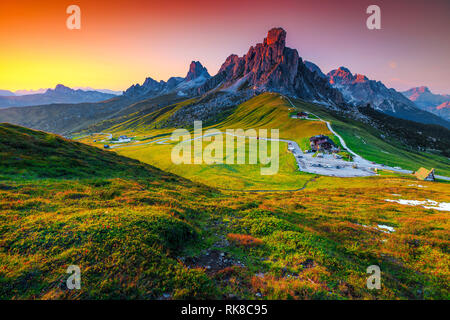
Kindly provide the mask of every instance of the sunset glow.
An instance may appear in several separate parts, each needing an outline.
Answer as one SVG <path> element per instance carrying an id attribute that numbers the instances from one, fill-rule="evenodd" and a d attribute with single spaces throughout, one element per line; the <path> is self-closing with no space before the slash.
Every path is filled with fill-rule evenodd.
<path id="1" fill-rule="evenodd" d="M 165 80 L 172 76 L 185 76 L 190 60 L 199 60 L 206 66 L 211 74 L 215 74 L 229 54 L 244 54 L 257 38 L 262 40 L 272 26 L 282 26 L 287 32 L 287 45 L 298 50 L 301 57 L 319 65 L 325 73 L 342 65 L 357 73 L 382 81 L 388 86 L 403 90 L 413 86 L 426 85 L 436 93 L 450 93 L 450 43 L 448 34 L 450 5 L 449 1 L 377 1 L 382 10 L 382 30 L 367 30 L 365 23 L 367 16 L 365 10 L 371 1 L 265 1 L 166 1 L 54 1 L 39 1 L 2 1 L 0 5 L 0 89 L 11 90 L 48 88 L 60 83 L 71 87 L 84 86 L 122 90 L 150 76 L 157 80 Z M 82 30 L 67 30 L 66 25 L 66 9 L 71 3 L 81 7 Z"/>

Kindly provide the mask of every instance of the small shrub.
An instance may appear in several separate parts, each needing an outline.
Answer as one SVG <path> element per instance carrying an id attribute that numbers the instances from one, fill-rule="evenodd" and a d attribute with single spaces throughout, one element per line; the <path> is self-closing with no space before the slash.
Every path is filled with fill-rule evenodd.
<path id="1" fill-rule="evenodd" d="M 266 236 L 270 235 L 276 231 L 281 231 L 296 230 L 297 228 L 293 225 L 283 220 L 273 217 L 268 217 L 266 218 L 254 219 L 250 219 L 244 218 L 244 227 L 248 228 L 251 234 L 259 236 Z"/>
<path id="2" fill-rule="evenodd" d="M 262 244 L 262 240 L 249 235 L 239 234 L 228 234 L 227 237 L 229 241 L 238 246 L 251 247 L 258 246 Z"/>

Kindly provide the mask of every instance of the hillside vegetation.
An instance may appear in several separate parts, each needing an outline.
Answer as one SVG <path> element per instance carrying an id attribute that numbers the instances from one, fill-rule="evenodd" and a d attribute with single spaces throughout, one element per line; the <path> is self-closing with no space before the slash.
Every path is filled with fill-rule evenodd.
<path id="1" fill-rule="evenodd" d="M 134 176 L 155 177 L 161 178 L 170 176 L 156 168 L 138 162 L 138 161 L 80 143 L 69 140 L 56 135 L 9 124 L 0 124 L 0 153 L 1 157 L 0 168 L 0 179 L 6 179 L 55 178 L 85 178 Z"/>
<path id="2" fill-rule="evenodd" d="M 184 108 L 188 108 L 196 101 L 191 99 L 154 110 L 143 111 L 144 115 L 130 115 L 129 119 L 104 130 L 117 137 L 125 133 L 139 141 L 113 150 L 118 153 L 141 161 L 201 183 L 220 188 L 246 190 L 289 190 L 301 188 L 311 178 L 310 174 L 299 172 L 295 160 L 287 150 L 287 143 L 280 143 L 280 169 L 277 175 L 269 176 L 261 176 L 260 171 L 261 165 L 229 165 L 225 164 L 207 165 L 176 165 L 172 163 L 171 153 L 174 143 L 167 141 L 162 144 L 148 142 L 169 138 L 175 128 L 170 126 L 170 118 L 176 111 L 182 112 Z M 332 127 L 343 137 L 351 149 L 369 160 L 391 166 L 397 166 L 414 171 L 421 167 L 436 168 L 437 174 L 450 176 L 450 160 L 437 154 L 414 151 L 409 147 L 395 139 L 383 139 L 380 131 L 364 123 L 346 118 L 324 107 L 294 99 L 297 109 L 313 113 L 332 123 Z M 294 110 L 286 99 L 277 94 L 263 93 L 237 106 L 227 115 L 221 115 L 221 120 L 214 124 L 205 124 L 204 130 L 214 128 L 224 131 L 232 128 L 255 129 L 279 129 L 281 139 L 295 140 L 303 149 L 309 149 L 309 137 L 319 134 L 328 135 L 339 146 L 339 140 L 328 129 L 325 122 L 294 119 L 289 116 Z M 97 136 L 83 138 L 83 142 L 102 147 Z M 186 129 L 192 130 L 192 125 Z"/>
<path id="3" fill-rule="evenodd" d="M 168 106 L 141 117 L 133 117 L 129 120 L 103 131 L 112 132 L 115 137 L 124 134 L 133 136 L 140 142 L 112 150 L 122 155 L 133 158 L 195 181 L 216 187 L 228 189 L 249 190 L 290 190 L 302 188 L 313 176 L 311 174 L 299 172 L 297 164 L 292 154 L 287 151 L 287 143 L 280 142 L 280 169 L 277 174 L 269 176 L 262 176 L 260 170 L 261 164 L 230 165 L 226 164 L 203 165 L 175 165 L 171 159 L 171 152 L 175 143 L 167 141 L 162 144 L 147 142 L 164 138 L 169 138 L 174 128 L 163 126 L 175 110 L 181 110 L 190 105 L 194 100 L 188 100 L 182 103 Z M 253 98 L 237 106 L 232 113 L 224 117 L 222 121 L 211 125 L 205 125 L 204 130 L 215 128 L 224 131 L 228 129 L 267 129 L 270 137 L 270 128 L 279 129 L 279 138 L 297 141 L 299 144 L 313 135 L 322 134 L 333 136 L 324 123 L 317 121 L 307 121 L 290 118 L 289 113 L 290 107 L 285 99 L 276 94 L 266 93 Z M 82 138 L 83 142 L 101 147 L 103 143 L 99 142 L 96 136 Z M 246 148 L 246 159 L 248 159 L 248 142 Z M 224 160 L 226 155 L 224 143 Z M 186 128 L 192 131 L 192 126 Z"/>
<path id="4" fill-rule="evenodd" d="M 351 185 L 346 178 L 317 177 L 302 191 L 290 193 L 223 193 L 123 157 L 44 133 L 9 125 L 1 125 L 3 139 L 0 148 L 2 159 L 7 154 L 7 175 L 0 177 L 0 299 L 204 299 L 208 298 L 235 299 L 449 299 L 449 266 L 448 245 L 449 219 L 448 212 L 402 205 L 384 200 L 400 197 L 421 200 L 450 201 L 447 183 L 421 182 L 421 187 L 410 177 L 383 175 L 373 178 L 353 178 Z M 366 267 L 375 263 L 382 269 L 382 290 L 366 289 Z M 66 287 L 68 265 L 78 265 L 81 270 L 81 290 L 71 290 Z M 13 159 L 37 160 L 24 175 L 22 163 Z M 125 163 L 128 168 L 114 177 L 109 177 L 108 167 L 120 170 Z M 378 224 L 392 226 L 396 231 L 385 233 Z M 90 170 L 95 170 L 96 174 L 88 178 Z M 90 155 L 88 164 L 81 162 Z M 56 178 L 54 174 L 62 172 L 63 176 Z"/>
<path id="5" fill-rule="evenodd" d="M 346 117 L 322 106 L 317 105 L 305 102 L 299 99 L 292 99 L 293 103 L 302 110 L 312 112 L 325 120 L 330 121 L 334 130 L 343 137 L 348 147 L 368 160 L 394 167 L 398 166 L 404 169 L 415 171 L 421 167 L 432 168 L 436 168 L 436 174 L 450 176 L 450 162 L 449 158 L 439 154 L 415 150 L 399 140 L 393 132 L 391 136 L 367 124 Z M 399 122 L 409 122 L 406 119 Z M 446 128 L 439 127 L 442 131 Z M 387 118 L 394 119 L 388 116 L 384 116 Z M 392 127 L 392 124 L 385 124 Z M 410 130 L 409 134 L 413 134 Z"/>

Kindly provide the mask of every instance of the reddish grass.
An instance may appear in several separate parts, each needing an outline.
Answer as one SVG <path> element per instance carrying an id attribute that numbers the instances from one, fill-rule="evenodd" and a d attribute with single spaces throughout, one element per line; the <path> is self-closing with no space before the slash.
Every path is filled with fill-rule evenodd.
<path id="1" fill-rule="evenodd" d="M 227 235 L 228 240 L 236 245 L 241 246 L 248 247 L 252 247 L 261 245 L 263 242 L 262 240 L 249 235 L 239 234 L 231 234 L 231 233 Z"/>

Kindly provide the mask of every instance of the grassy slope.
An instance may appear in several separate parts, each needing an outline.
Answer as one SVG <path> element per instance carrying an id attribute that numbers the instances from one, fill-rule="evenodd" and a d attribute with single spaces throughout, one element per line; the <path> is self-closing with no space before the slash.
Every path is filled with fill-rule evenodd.
<path id="1" fill-rule="evenodd" d="M 25 179 L 34 178 L 86 178 L 132 176 L 159 177 L 169 175 L 156 168 L 138 162 L 138 161 L 80 143 L 65 139 L 59 136 L 10 124 L 0 124 L 0 153 L 2 161 L 0 163 L 0 179 L 21 178 Z"/>
<path id="2" fill-rule="evenodd" d="M 436 173 L 443 175 L 450 176 L 450 160 L 444 157 L 433 154 L 422 152 L 413 152 L 402 147 L 400 143 L 396 141 L 392 141 L 386 142 L 380 137 L 381 133 L 375 129 L 356 121 L 346 119 L 344 120 L 323 107 L 303 102 L 305 101 L 293 99 L 293 103 L 301 109 L 315 113 L 323 119 L 331 122 L 334 130 L 340 134 L 352 150 L 369 160 L 391 166 L 397 166 L 414 171 L 421 167 L 432 168 L 436 168 Z"/>
<path id="3" fill-rule="evenodd" d="M 448 213 L 386 202 L 400 194 L 407 199 L 450 201 L 447 183 L 421 182 L 422 188 L 415 187 L 417 182 L 408 177 L 388 176 L 351 179 L 324 177 L 318 178 L 303 192 L 280 194 L 221 194 L 174 176 L 116 155 L 27 129 L 2 125 L 2 138 L 15 144 L 0 144 L 0 153 L 12 159 L 29 157 L 28 162 L 36 158 L 40 165 L 35 167 L 28 163 L 33 174 L 23 175 L 23 166 L 13 161 L 8 162 L 8 179 L 0 182 L 0 298 L 82 299 L 131 298 L 152 299 L 167 296 L 173 299 L 188 298 L 227 298 L 232 294 L 238 298 L 253 299 L 259 294 L 265 299 L 342 299 L 449 298 Z M 369 291 L 366 287 L 366 267 L 373 264 L 380 265 L 382 272 L 382 289 Z M 82 284 L 81 290 L 69 291 L 65 285 L 67 265 L 80 265 Z M 82 150 L 81 159 L 91 154 L 100 156 L 97 160 L 91 159 L 89 167 L 97 169 L 95 178 L 85 178 L 86 166 L 72 163 L 71 158 Z M 123 163 L 136 168 L 111 179 L 102 157 L 109 157 L 109 166 L 120 168 Z M 205 267 L 216 263 L 217 258 L 210 258 L 213 252 L 222 252 L 230 262 L 210 270 Z M 386 234 L 375 229 L 378 222 L 397 228 L 394 234 Z M 58 173 L 70 169 L 70 176 L 56 179 L 50 166 Z M 59 149 L 59 161 L 53 162 L 47 154 Z M 46 148 L 49 140 L 59 141 L 52 147 Z M 34 143 L 26 145 L 20 144 L 24 138 Z"/>
<path id="4" fill-rule="evenodd" d="M 170 154 L 173 144 L 165 145 L 149 145 L 116 149 L 118 153 L 131 157 L 199 182 L 218 187 L 236 189 L 275 189 L 279 190 L 300 188 L 311 176 L 297 171 L 295 161 L 292 156 L 286 153 L 286 147 L 283 142 L 280 146 L 280 173 L 273 176 L 260 176 L 260 165 L 216 165 L 212 166 L 202 165 L 174 165 L 171 161 Z M 436 168 L 438 174 L 450 176 L 450 167 L 448 159 L 436 155 L 425 153 L 415 153 L 402 148 L 400 144 L 395 142 L 387 143 L 380 138 L 380 133 L 359 122 L 347 119 L 344 121 L 325 108 L 298 100 L 294 101 L 300 109 L 315 113 L 324 119 L 331 121 L 334 129 L 341 134 L 351 149 L 370 160 L 392 166 L 400 166 L 406 169 L 415 170 L 422 166 Z M 304 149 L 309 148 L 309 137 L 318 134 L 327 134 L 339 145 L 338 139 L 330 133 L 324 122 L 293 119 L 289 117 L 290 107 L 287 101 L 276 94 L 264 93 L 238 106 L 231 115 L 222 121 L 207 128 L 216 128 L 223 131 L 234 128 L 243 128 L 266 129 L 275 128 L 280 129 L 280 138 L 295 140 Z M 169 136 L 172 130 L 168 128 L 160 129 L 151 129 L 160 126 L 173 112 L 192 102 L 188 101 L 169 106 L 140 118 L 136 117 L 129 121 L 117 125 L 107 130 L 117 135 L 123 134 L 138 135 L 137 139 L 142 140 L 154 136 Z M 89 138 L 83 141 L 89 143 Z"/>
<path id="5" fill-rule="evenodd" d="M 197 212 L 199 204 L 205 196 L 214 197 L 212 190 L 138 161 L 80 143 L 67 140 L 55 135 L 7 124 L 0 124 L 0 131 L 0 243 L 0 299 L 11 298 L 113 298 L 135 297 L 154 298 L 160 296 L 164 290 L 178 291 L 179 297 L 211 297 L 215 292 L 210 281 L 202 272 L 188 269 L 178 264 L 174 255 L 185 250 L 195 250 L 200 233 L 199 228 L 205 216 L 202 212 Z M 79 265 L 83 270 L 83 285 L 88 289 L 73 293 L 62 287 L 66 267 L 72 264 Z M 136 283 L 152 284 L 152 289 L 135 287 Z"/>
<path id="6" fill-rule="evenodd" d="M 60 134 L 69 134 L 72 132 L 80 131 L 91 125 L 111 116 L 132 102 L 133 101 L 125 97 L 116 97 L 105 101 L 93 103 L 67 104 L 53 104 L 40 106 L 18 107 L 0 109 L 0 123 L 5 122 L 12 123 L 31 128 L 36 128 Z"/>
<path id="7" fill-rule="evenodd" d="M 297 189 L 302 187 L 311 178 L 310 174 L 299 172 L 295 160 L 287 150 L 287 143 L 280 143 L 280 169 L 278 174 L 270 176 L 261 176 L 260 171 L 261 165 L 234 165 L 218 164 L 213 166 L 205 165 L 174 165 L 171 160 L 171 150 L 175 144 L 162 145 L 156 144 L 115 149 L 118 153 L 153 165 L 165 170 L 188 178 L 195 181 L 218 187 L 232 189 L 251 189 L 276 190 Z M 277 94 L 266 93 L 254 98 L 238 106 L 234 112 L 225 119 L 217 124 L 203 128 L 205 129 L 216 128 L 223 131 L 234 128 L 250 129 L 267 129 L 274 128 L 279 129 L 280 138 L 294 140 L 299 143 L 310 136 L 318 134 L 330 134 L 325 124 L 317 121 L 308 121 L 289 118 L 289 104 Z M 192 102 L 188 101 L 167 107 L 169 109 L 168 113 L 159 114 L 152 113 L 142 118 L 132 119 L 133 126 L 129 121 L 105 130 L 116 135 L 125 134 L 138 135 L 137 139 L 142 140 L 152 136 L 157 137 L 165 134 L 169 137 L 173 129 L 151 129 L 151 127 L 158 126 L 173 112 Z M 93 144 L 93 137 L 81 141 Z M 148 121 L 149 116 L 154 122 Z M 136 131 L 131 132 L 130 128 Z"/>
<path id="8" fill-rule="evenodd" d="M 176 110 L 178 106 L 182 106 L 188 104 L 192 100 L 184 100 L 175 94 L 168 94 L 143 100 L 132 104 L 116 113 L 109 119 L 96 123 L 83 131 L 88 132 L 100 132 L 106 129 L 113 132 L 136 132 L 146 131 L 151 128 L 154 128 L 154 124 L 160 122 L 159 116 L 163 117 L 167 116 Z"/>
<path id="9" fill-rule="evenodd" d="M 216 127 L 223 130 L 230 128 L 238 128 L 271 129 L 269 128 L 279 129 L 280 133 L 280 138 L 285 139 L 293 140 L 300 144 L 301 139 L 307 137 L 319 134 L 331 134 L 324 123 L 316 121 L 309 121 L 297 119 L 293 119 L 289 117 L 289 112 L 290 106 L 286 100 L 277 94 L 266 93 L 258 96 L 238 106 L 236 110 L 227 119 L 212 127 Z"/>

